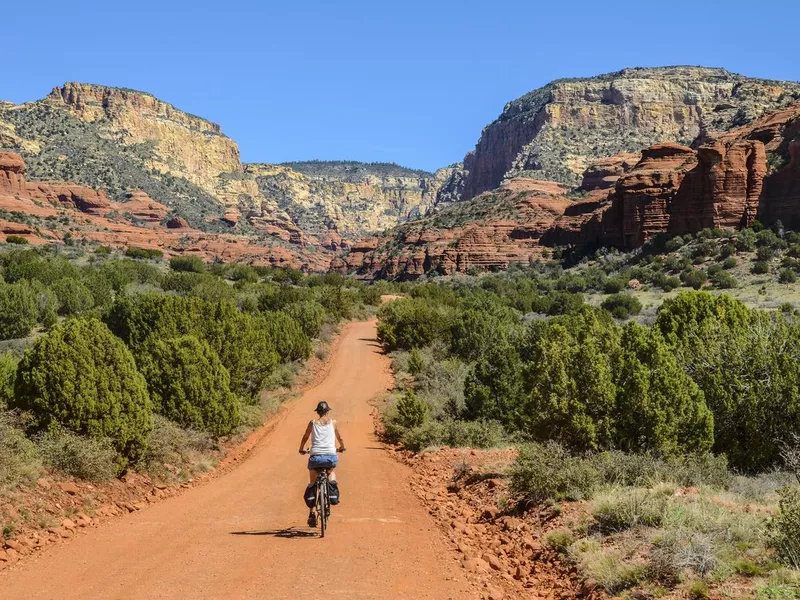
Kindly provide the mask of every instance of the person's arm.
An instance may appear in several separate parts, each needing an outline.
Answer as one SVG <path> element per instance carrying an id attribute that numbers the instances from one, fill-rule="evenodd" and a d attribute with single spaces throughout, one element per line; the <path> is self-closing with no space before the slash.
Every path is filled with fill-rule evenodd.
<path id="1" fill-rule="evenodd" d="M 334 427 L 335 435 L 339 443 L 339 451 L 341 452 L 345 451 L 345 445 L 341 435 L 339 431 L 338 425 L 334 420 Z"/>
<path id="2" fill-rule="evenodd" d="M 299 451 L 300 454 L 304 454 L 305 445 L 312 432 L 312 423 L 310 420 L 304 433 L 300 444 Z"/>

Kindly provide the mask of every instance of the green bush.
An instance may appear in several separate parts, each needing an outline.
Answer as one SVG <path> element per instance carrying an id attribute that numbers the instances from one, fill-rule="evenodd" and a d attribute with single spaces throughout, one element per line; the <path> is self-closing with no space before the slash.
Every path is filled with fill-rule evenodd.
<path id="1" fill-rule="evenodd" d="M 427 405 L 423 400 L 419 399 L 413 391 L 409 390 L 397 401 L 397 407 L 398 421 L 399 425 L 407 429 L 411 429 L 422 425 L 428 417 L 429 413 L 429 409 Z"/>
<path id="2" fill-rule="evenodd" d="M 322 305 L 315 301 L 311 300 L 307 300 L 286 305 L 282 310 L 296 321 L 301 327 L 305 335 L 309 338 L 318 338 L 327 317 L 326 311 Z"/>
<path id="3" fill-rule="evenodd" d="M 272 313 L 272 317 L 244 314 L 229 302 L 213 303 L 193 298 L 154 294 L 138 294 L 134 296 L 120 298 L 115 302 L 106 318 L 109 327 L 135 351 L 148 339 L 167 339 L 190 335 L 207 341 L 217 353 L 230 374 L 232 391 L 250 403 L 255 400 L 279 362 L 279 356 L 275 348 L 280 349 L 281 357 L 308 356 L 310 344 L 297 323 L 283 313 Z"/>
<path id="4" fill-rule="evenodd" d="M 800 569 L 800 488 L 796 487 L 783 488 L 780 492 L 779 511 L 772 520 L 769 527 L 769 537 L 771 546 L 775 549 L 779 559 L 786 565 L 795 569 Z"/>
<path id="5" fill-rule="evenodd" d="M 289 315 L 282 312 L 269 312 L 252 319 L 254 323 L 264 329 L 272 343 L 275 350 L 283 361 L 304 360 L 311 355 L 311 342 L 297 321 Z"/>
<path id="6" fill-rule="evenodd" d="M 0 353 L 0 411 L 4 411 L 12 399 L 14 382 L 16 375 L 17 364 L 18 362 L 15 356 L 11 352 Z"/>
<path id="7" fill-rule="evenodd" d="M 26 281 L 15 284 L 6 284 L 0 283 L 0 340 L 15 339 L 28 336 L 35 325 L 40 312 L 36 296 L 31 286 Z"/>
<path id="8" fill-rule="evenodd" d="M 90 481 L 99 482 L 108 480 L 114 477 L 117 472 L 117 453 L 112 442 L 106 438 L 92 438 L 75 434 L 60 427 L 56 427 L 38 436 L 36 440 L 39 452 L 45 465 L 66 475 Z"/>
<path id="9" fill-rule="evenodd" d="M 765 274 L 770 272 L 770 267 L 768 263 L 764 261 L 757 261 L 752 264 L 751 269 L 752 274 Z"/>
<path id="10" fill-rule="evenodd" d="M 31 428 L 38 430 L 47 430 L 61 425 L 77 433 L 93 437 L 110 438 L 118 455 L 117 465 L 120 470 L 140 459 L 145 450 L 152 427 L 152 409 L 144 379 L 137 369 L 132 355 L 125 345 L 110 332 L 102 322 L 92 319 L 77 318 L 56 326 L 49 333 L 38 339 L 22 358 L 17 369 L 13 406 L 30 412 L 32 416 Z"/>
<path id="11" fill-rule="evenodd" d="M 587 461 L 571 455 L 561 446 L 553 441 L 542 444 L 535 443 L 523 446 L 510 471 L 510 487 L 513 493 L 517 494 L 529 501 L 540 503 L 549 500 L 590 498 L 600 483 L 598 474 Z"/>
<path id="12" fill-rule="evenodd" d="M 216 447 L 215 442 L 207 432 L 185 429 L 157 413 L 154 417 L 154 427 L 148 447 L 142 461 L 143 468 L 149 473 L 161 479 L 183 481 L 191 478 L 198 472 L 207 471 L 215 465 L 212 452 Z"/>
<path id="13" fill-rule="evenodd" d="M 621 340 L 623 361 L 617 376 L 619 379 L 616 404 L 616 441 L 620 449 L 631 451 L 655 450 L 663 453 L 690 452 L 701 452 L 709 450 L 714 441 L 714 418 L 706 403 L 703 392 L 693 380 L 688 377 L 675 357 L 674 351 L 655 328 L 649 329 L 630 323 L 625 329 Z"/>
<path id="14" fill-rule="evenodd" d="M 729 273 L 725 271 L 721 271 L 714 273 L 711 277 L 711 281 L 715 288 L 720 289 L 731 289 L 736 287 L 736 279 Z"/>
<path id="15" fill-rule="evenodd" d="M 797 282 L 797 275 L 794 270 L 788 268 L 784 268 L 779 271 L 779 282 L 789 284 Z"/>
<path id="16" fill-rule="evenodd" d="M 12 413 L 0 411 L 0 491 L 4 487 L 15 487 L 19 484 L 35 480 L 41 472 L 41 465 L 35 444 L 25 436 L 24 432 Z"/>
<path id="17" fill-rule="evenodd" d="M 702 269 L 692 269 L 681 272 L 680 277 L 681 282 L 687 287 L 690 287 L 698 290 L 703 287 L 707 280 L 707 273 Z"/>
<path id="18" fill-rule="evenodd" d="M 205 263 L 199 256 L 175 256 L 170 258 L 169 263 L 170 269 L 174 271 L 185 272 L 203 273 L 205 270 Z"/>
<path id="19" fill-rule="evenodd" d="M 640 313 L 642 309 L 642 303 L 636 298 L 629 294 L 615 294 L 603 300 L 601 307 L 611 313 L 616 319 L 624 319 Z"/>
<path id="20" fill-rule="evenodd" d="M 230 376 L 217 355 L 207 342 L 198 340 L 194 335 L 164 340 L 155 339 L 144 345 L 140 351 L 138 360 L 141 371 L 147 382 L 152 402 L 156 411 L 182 426 L 207 431 L 218 437 L 229 434 L 239 425 L 239 399 L 230 391 Z"/>
<path id="21" fill-rule="evenodd" d="M 575 539 L 570 529 L 562 528 L 551 531 L 547 534 L 545 540 L 546 545 L 550 548 L 561 554 L 566 554 L 570 546 L 574 543 Z"/>
<path id="22" fill-rule="evenodd" d="M 26 245 L 30 243 L 27 238 L 17 235 L 7 235 L 6 238 L 6 243 L 11 244 L 22 245 Z"/>
<path id="23" fill-rule="evenodd" d="M 159 259 L 163 258 L 163 252 L 157 249 L 141 248 L 131 246 L 127 248 L 126 247 L 125 256 L 136 259 Z"/>
<path id="24" fill-rule="evenodd" d="M 86 311 L 90 309 L 94 306 L 94 299 L 92 294 L 89 289 L 80 282 L 73 279 L 62 279 L 53 284 L 52 289 L 55 293 L 57 297 L 59 305 L 58 313 L 65 316 L 78 314 Z"/>
<path id="25" fill-rule="evenodd" d="M 662 494 L 648 490 L 635 488 L 623 490 L 616 494 L 610 495 L 594 507 L 593 515 L 599 529 L 605 533 L 619 532 L 640 525 L 655 527 L 661 526 L 667 510 L 667 498 Z"/>
<path id="26" fill-rule="evenodd" d="M 426 346 L 437 340 L 449 343 L 449 338 L 448 334 L 452 318 L 450 310 L 440 305 L 435 305 L 424 300 L 414 298 L 397 300 L 386 304 L 379 310 L 378 338 L 388 350 L 418 348 Z"/>
<path id="27" fill-rule="evenodd" d="M 729 270 L 734 268 L 737 266 L 738 262 L 736 258 L 732 256 L 730 256 L 724 260 L 722 264 L 723 268 L 724 269 Z"/>

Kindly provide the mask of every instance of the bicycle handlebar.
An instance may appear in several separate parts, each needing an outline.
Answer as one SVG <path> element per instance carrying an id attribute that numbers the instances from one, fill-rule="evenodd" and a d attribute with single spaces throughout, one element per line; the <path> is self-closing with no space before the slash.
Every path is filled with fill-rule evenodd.
<path id="1" fill-rule="evenodd" d="M 311 448 L 308 448 L 301 450 L 300 453 L 302 455 L 310 454 Z M 341 453 L 346 451 L 346 448 L 342 447 L 336 449 L 336 453 Z"/>

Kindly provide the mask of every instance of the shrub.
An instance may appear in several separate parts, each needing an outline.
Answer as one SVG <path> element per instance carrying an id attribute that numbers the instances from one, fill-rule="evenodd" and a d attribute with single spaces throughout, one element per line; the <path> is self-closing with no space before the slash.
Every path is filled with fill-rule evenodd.
<path id="1" fill-rule="evenodd" d="M 757 261 L 752 264 L 751 269 L 752 274 L 764 274 L 769 273 L 770 269 L 769 264 L 763 261 Z"/>
<path id="2" fill-rule="evenodd" d="M 296 323 L 289 316 L 282 313 L 272 313 L 270 318 L 242 313 L 233 304 L 225 302 L 211 303 L 195 298 L 185 298 L 172 295 L 140 294 L 121 298 L 115 302 L 106 318 L 109 327 L 135 351 L 148 339 L 168 339 L 190 334 L 208 342 L 217 353 L 230 374 L 232 391 L 248 401 L 254 401 L 280 360 L 275 348 L 280 348 L 283 356 L 309 356 L 310 342 Z"/>
<path id="3" fill-rule="evenodd" d="M 53 284 L 52 288 L 57 297 L 59 305 L 58 313 L 64 316 L 78 314 L 90 309 L 94 306 L 94 300 L 92 294 L 88 288 L 78 281 L 73 279 L 62 279 Z"/>
<path id="4" fill-rule="evenodd" d="M 423 400 L 419 399 L 413 391 L 409 390 L 400 398 L 397 404 L 398 423 L 404 428 L 411 429 L 422 425 L 428 417 L 429 409 L 427 405 Z"/>
<path id="5" fill-rule="evenodd" d="M 37 437 L 37 445 L 44 464 L 49 467 L 69 476 L 96 482 L 104 481 L 114 477 L 117 471 L 117 453 L 111 441 L 106 438 L 91 438 L 75 434 L 57 426 Z"/>
<path id="6" fill-rule="evenodd" d="M 21 483 L 35 480 L 41 472 L 41 465 L 36 450 L 35 444 L 26 437 L 23 430 L 18 424 L 12 413 L 6 412 L 0 412 L 0 489 L 5 486 L 14 487 Z"/>
<path id="7" fill-rule="evenodd" d="M 633 296 L 628 294 L 615 294 L 603 300 L 601 307 L 609 312 L 617 319 L 624 319 L 630 316 L 640 314 L 642 307 L 641 302 Z"/>
<path id="8" fill-rule="evenodd" d="M 641 489 L 625 489 L 617 493 L 612 493 L 596 504 L 593 510 L 593 516 L 600 530 L 605 533 L 618 532 L 641 525 L 656 527 L 660 525 L 664 519 L 667 507 L 667 500 L 664 495 Z"/>
<path id="9" fill-rule="evenodd" d="M 784 268 L 779 271 L 779 282 L 789 284 L 797 282 L 797 275 L 794 270 L 788 268 Z"/>
<path id="10" fill-rule="evenodd" d="M 762 246 L 757 248 L 756 255 L 757 260 L 767 262 L 771 260 L 775 257 L 776 253 L 772 247 L 768 246 Z"/>
<path id="11" fill-rule="evenodd" d="M 61 425 L 77 433 L 94 437 L 110 437 L 118 455 L 118 466 L 120 470 L 140 459 L 146 447 L 152 426 L 152 410 L 144 379 L 137 369 L 131 352 L 99 320 L 78 318 L 59 325 L 38 340 L 24 355 L 18 366 L 15 387 L 14 406 L 32 413 L 32 429 L 45 430 Z"/>
<path id="12" fill-rule="evenodd" d="M 664 248 L 667 252 L 674 252 L 680 249 L 685 243 L 684 239 L 679 235 L 674 237 L 667 241 Z"/>
<path id="13" fill-rule="evenodd" d="M 535 443 L 523 446 L 510 471 L 510 487 L 513 493 L 518 494 L 532 502 L 543 502 L 549 500 L 590 498 L 600 482 L 597 472 L 584 460 L 570 455 L 563 447 L 553 441 L 543 444 Z"/>
<path id="14" fill-rule="evenodd" d="M 769 538 L 771 546 L 775 549 L 778 556 L 782 563 L 794 569 L 800 569 L 800 487 L 786 487 L 780 491 L 779 512 L 772 520 L 769 527 Z"/>
<path id="15" fill-rule="evenodd" d="M 111 247 L 103 245 L 100 245 L 95 248 L 94 252 L 96 255 L 105 256 L 111 255 L 112 251 Z"/>
<path id="16" fill-rule="evenodd" d="M 546 545 L 561 554 L 565 554 L 568 550 L 575 540 L 573 534 L 569 529 L 563 528 L 551 531 L 547 534 L 545 540 Z"/>
<path id="17" fill-rule="evenodd" d="M 616 277 L 607 279 L 603 287 L 603 292 L 607 294 L 616 294 L 621 292 L 625 288 L 626 282 L 624 278 L 620 277 Z"/>
<path id="18" fill-rule="evenodd" d="M 669 346 L 656 328 L 644 328 L 632 323 L 626 326 L 621 340 L 623 361 L 619 371 L 616 404 L 616 441 L 620 449 L 631 451 L 654 450 L 665 453 L 686 452 L 701 452 L 709 450 L 714 440 L 714 418 L 706 403 L 703 392 L 693 380 L 688 377 L 676 359 L 673 349 Z"/>
<path id="19" fill-rule="evenodd" d="M 736 287 L 736 279 L 726 271 L 720 271 L 715 273 L 711 277 L 711 281 L 715 288 L 720 289 L 731 289 Z"/>
<path id="20" fill-rule="evenodd" d="M 162 479 L 183 481 L 192 477 L 195 473 L 209 470 L 213 465 L 213 457 L 210 452 L 215 449 L 214 441 L 206 432 L 184 429 L 157 413 L 154 417 L 154 426 L 150 441 L 142 461 L 144 469 L 149 473 Z"/>
<path id="21" fill-rule="evenodd" d="M 754 250 L 756 246 L 756 233 L 751 229 L 744 229 L 738 233 L 735 244 L 736 249 L 743 252 L 749 252 Z"/>
<path id="22" fill-rule="evenodd" d="M 30 285 L 26 281 L 15 284 L 0 284 L 0 339 L 4 340 L 21 338 L 29 335 L 32 329 L 36 324 L 39 313 L 39 308 L 36 297 Z"/>
<path id="23" fill-rule="evenodd" d="M 139 361 L 141 371 L 147 381 L 151 399 L 156 411 L 184 427 L 191 427 L 209 432 L 218 437 L 232 432 L 239 424 L 239 400 L 230 390 L 230 376 L 217 355 L 207 342 L 198 340 L 194 335 L 164 340 L 154 340 L 144 346 L 140 352 Z"/>
<path id="24" fill-rule="evenodd" d="M 710 592 L 707 584 L 702 580 L 695 580 L 689 587 L 687 594 L 688 600 L 709 600 L 710 596 Z"/>
<path id="25" fill-rule="evenodd" d="M 306 336 L 310 338 L 317 338 L 320 334 L 322 327 L 326 320 L 327 315 L 323 306 L 317 302 L 312 300 L 306 300 L 286 305 L 282 310 L 296 321 L 301 327 Z"/>
<path id="26" fill-rule="evenodd" d="M 169 263 L 171 270 L 181 272 L 203 273 L 205 270 L 205 264 L 201 258 L 197 256 L 175 256 L 170 258 Z"/>
<path id="27" fill-rule="evenodd" d="M 723 269 L 729 270 L 734 268 L 737 266 L 738 262 L 736 258 L 732 256 L 730 256 L 723 261 L 722 265 Z"/>
<path id="28" fill-rule="evenodd" d="M 692 269 L 681 272 L 680 277 L 681 282 L 687 287 L 690 287 L 698 290 L 704 285 L 707 280 L 707 273 L 702 269 Z"/>
<path id="29" fill-rule="evenodd" d="M 449 339 L 447 335 L 451 319 L 450 310 L 440 305 L 435 305 L 424 300 L 414 298 L 397 300 L 386 304 L 379 310 L 378 338 L 388 350 L 403 349 L 409 350 L 415 347 L 423 347 L 429 345 L 436 340 L 441 340 L 448 344 Z"/>
<path id="30" fill-rule="evenodd" d="M 137 259 L 161 259 L 163 256 L 163 251 L 156 249 L 142 248 L 130 246 L 126 249 L 125 254 L 127 257 Z"/>
<path id="31" fill-rule="evenodd" d="M 6 243 L 11 244 L 21 245 L 25 245 L 29 244 L 29 240 L 21 236 L 14 234 L 6 236 Z"/>

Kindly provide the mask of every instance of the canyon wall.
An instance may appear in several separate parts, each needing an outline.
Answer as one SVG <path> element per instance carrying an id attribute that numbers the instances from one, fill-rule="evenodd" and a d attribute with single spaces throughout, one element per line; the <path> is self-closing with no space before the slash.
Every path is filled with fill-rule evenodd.
<path id="1" fill-rule="evenodd" d="M 572 186 L 578 185 L 584 172 L 594 160 L 624 152 L 638 152 L 654 144 L 671 143 L 690 145 L 711 135 L 752 121 L 767 111 L 783 108 L 800 96 L 800 84 L 747 78 L 721 69 L 694 67 L 629 68 L 612 74 L 582 79 L 558 80 L 507 104 L 499 118 L 485 128 L 474 150 L 467 154 L 458 173 L 442 186 L 441 197 L 451 201 L 453 196 L 466 200 L 498 187 L 504 180 L 521 177 L 558 181 Z"/>

